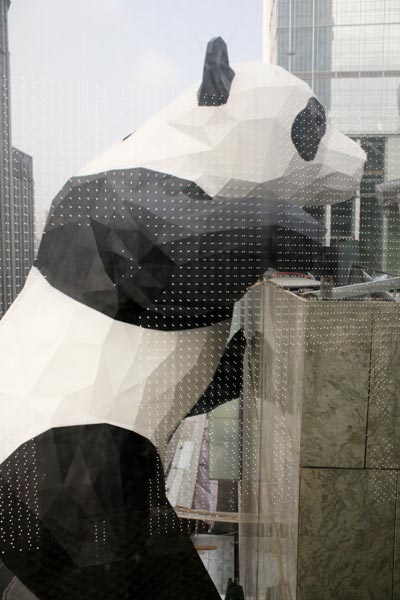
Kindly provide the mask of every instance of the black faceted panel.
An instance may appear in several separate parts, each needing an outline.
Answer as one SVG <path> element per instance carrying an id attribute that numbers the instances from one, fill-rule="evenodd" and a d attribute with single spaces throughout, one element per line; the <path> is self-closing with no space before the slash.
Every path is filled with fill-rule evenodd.
<path id="1" fill-rule="evenodd" d="M 3 598 L 4 594 L 9 587 L 13 579 L 15 579 L 14 575 L 7 568 L 4 563 L 3 564 L 0 559 L 0 598 Z"/>
<path id="2" fill-rule="evenodd" d="M 279 226 L 306 236 L 322 239 L 324 228 L 300 208 L 266 201 L 259 193 L 249 197 L 228 200 L 211 198 L 199 187 L 190 181 L 142 168 L 106 172 L 98 175 L 71 178 L 54 200 L 36 260 L 36 265 L 52 286 L 81 302 L 115 319 L 153 329 L 175 330 L 206 326 L 231 317 L 233 305 L 267 268 L 276 265 L 275 229 Z"/>
<path id="3" fill-rule="evenodd" d="M 243 330 L 241 329 L 236 332 L 227 345 L 225 351 L 220 360 L 216 371 L 210 384 L 198 401 L 188 414 L 187 417 L 206 413 L 225 403 L 240 397 L 243 389 L 243 362 L 246 345 L 246 340 Z"/>
<path id="4" fill-rule="evenodd" d="M 200 87 L 198 91 L 198 102 L 199 106 L 219 106 L 227 103 L 232 81 L 235 75 L 229 64 L 228 52 L 226 42 L 220 37 L 211 39 L 207 46 L 203 74 L 203 79 Z"/>
<path id="5" fill-rule="evenodd" d="M 243 589 L 241 586 L 229 579 L 226 593 L 225 598 L 225 600 L 245 600 L 244 595 Z"/>
<path id="6" fill-rule="evenodd" d="M 138 600 L 169 599 L 219 600 L 219 596 L 182 524 L 166 499 L 162 467 L 156 449 L 145 438 L 124 429 L 107 425 L 88 425 L 52 429 L 24 444 L 0 466 L 2 561 L 39 600 Z"/>
<path id="7" fill-rule="evenodd" d="M 291 132 L 292 140 L 300 156 L 306 161 L 313 161 L 318 151 L 319 145 L 326 132 L 326 117 L 325 110 L 321 103 L 314 97 L 309 99 L 306 107 L 299 113 L 293 123 Z"/>

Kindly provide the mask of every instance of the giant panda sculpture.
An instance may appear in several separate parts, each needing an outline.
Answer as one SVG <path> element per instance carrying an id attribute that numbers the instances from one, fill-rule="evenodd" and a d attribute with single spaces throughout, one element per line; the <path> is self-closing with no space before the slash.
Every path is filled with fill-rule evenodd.
<path id="1" fill-rule="evenodd" d="M 325 231 L 301 208 L 349 199 L 361 176 L 365 156 L 359 146 L 327 124 L 324 109 L 306 84 L 279 67 L 253 62 L 229 66 L 227 47 L 220 37 L 208 44 L 202 80 L 132 134 L 99 156 L 68 182 L 54 199 L 35 263 L 25 287 L 0 324 L 0 551 L 3 562 L 39 600 L 129 600 L 134 599 L 215 600 L 220 597 L 165 496 L 162 460 L 164 450 L 173 430 L 206 394 L 222 359 L 234 355 L 227 346 L 233 305 L 276 259 L 276 230 L 283 227 L 308 239 L 321 240 Z M 226 382 L 226 401 L 231 386 Z"/>

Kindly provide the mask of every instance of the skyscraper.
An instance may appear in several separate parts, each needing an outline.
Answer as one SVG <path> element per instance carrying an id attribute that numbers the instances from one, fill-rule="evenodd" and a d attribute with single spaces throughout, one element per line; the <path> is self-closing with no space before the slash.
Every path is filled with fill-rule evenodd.
<path id="1" fill-rule="evenodd" d="M 34 255 L 34 212 L 33 199 L 34 195 L 33 180 L 33 165 L 32 157 L 14 147 L 12 150 L 13 160 L 13 189 L 14 229 L 15 235 L 14 239 L 15 249 L 15 277 L 16 293 L 20 292 L 24 284 L 26 278 L 33 263 Z"/>
<path id="2" fill-rule="evenodd" d="M 383 211 L 376 201 L 375 184 L 400 177 L 400 126 L 399 105 L 400 73 L 400 3 L 395 0 L 295 0 L 266 0 L 269 24 L 269 44 L 272 60 L 307 81 L 326 108 L 329 120 L 345 133 L 358 140 L 367 153 L 368 158 L 359 197 L 332 208 L 327 220 L 332 240 L 358 240 L 359 261 L 370 270 L 379 269 L 398 272 L 400 268 L 400 233 L 399 218 L 395 207 L 390 211 Z"/>
<path id="3" fill-rule="evenodd" d="M 15 295 L 15 282 L 12 275 L 15 269 L 14 234 L 14 216 L 11 206 L 11 200 L 13 195 L 11 170 L 12 155 L 10 121 L 9 64 L 8 35 L 7 24 L 7 14 L 10 2 L 9 0 L 0 0 L 0 20 L 1 24 L 0 37 L 0 139 L 0 246 L 0 316 L 6 310 Z"/>
<path id="4" fill-rule="evenodd" d="M 16 295 L 20 290 L 33 260 L 33 193 L 32 160 L 28 155 L 12 148 L 11 135 L 10 108 L 10 74 L 7 18 L 10 0 L 0 0 L 0 318 L 14 300 Z"/>
<path id="5" fill-rule="evenodd" d="M 399 133 L 399 115 L 398 94 L 400 83 L 400 3 L 396 0 L 291 0 L 270 0 L 270 10 L 275 12 L 274 27 L 269 33 L 274 61 L 308 82 L 328 110 L 335 125 L 350 134 L 363 135 L 382 133 L 388 134 Z"/>

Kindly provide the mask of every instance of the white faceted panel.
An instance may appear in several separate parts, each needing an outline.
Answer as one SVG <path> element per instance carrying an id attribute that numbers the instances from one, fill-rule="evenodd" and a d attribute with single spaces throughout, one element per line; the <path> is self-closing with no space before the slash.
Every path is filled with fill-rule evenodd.
<path id="1" fill-rule="evenodd" d="M 193 181 L 212 197 L 235 198 L 235 185 L 231 185 L 232 180 L 243 182 L 243 193 L 248 194 L 259 185 L 266 201 L 286 202 L 298 205 L 322 205 L 343 201 L 351 196 L 360 179 L 366 155 L 356 143 L 328 125 L 313 161 L 306 161 L 299 154 L 291 138 L 292 125 L 296 117 L 306 106 L 313 93 L 307 84 L 279 67 L 257 63 L 242 63 L 234 66 L 235 73 L 227 102 L 219 106 L 198 106 L 197 95 L 199 84 L 195 85 L 175 101 L 148 121 L 126 140 L 114 145 L 82 169 L 80 175 L 88 175 L 111 170 L 143 167 Z"/>
<path id="2" fill-rule="evenodd" d="M 0 323 L 0 401 L 2 406 L 0 462 L 26 441 L 52 428 L 94 423 L 108 423 L 139 433 L 159 446 L 161 455 L 171 433 L 190 410 L 210 383 L 229 336 L 230 320 L 215 325 L 191 330 L 169 331 L 157 331 L 114 320 L 70 298 L 49 285 L 37 269 L 33 268 L 23 291 Z"/>

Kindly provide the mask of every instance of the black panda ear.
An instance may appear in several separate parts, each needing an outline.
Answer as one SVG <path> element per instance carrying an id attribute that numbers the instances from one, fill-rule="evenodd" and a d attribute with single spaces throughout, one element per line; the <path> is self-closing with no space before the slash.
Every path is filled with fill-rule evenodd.
<path id="1" fill-rule="evenodd" d="M 226 103 L 229 96 L 232 81 L 235 75 L 229 64 L 227 46 L 224 40 L 220 36 L 210 40 L 207 46 L 206 54 L 205 58 L 202 83 L 198 91 L 198 102 L 199 106 L 218 106 Z"/>

